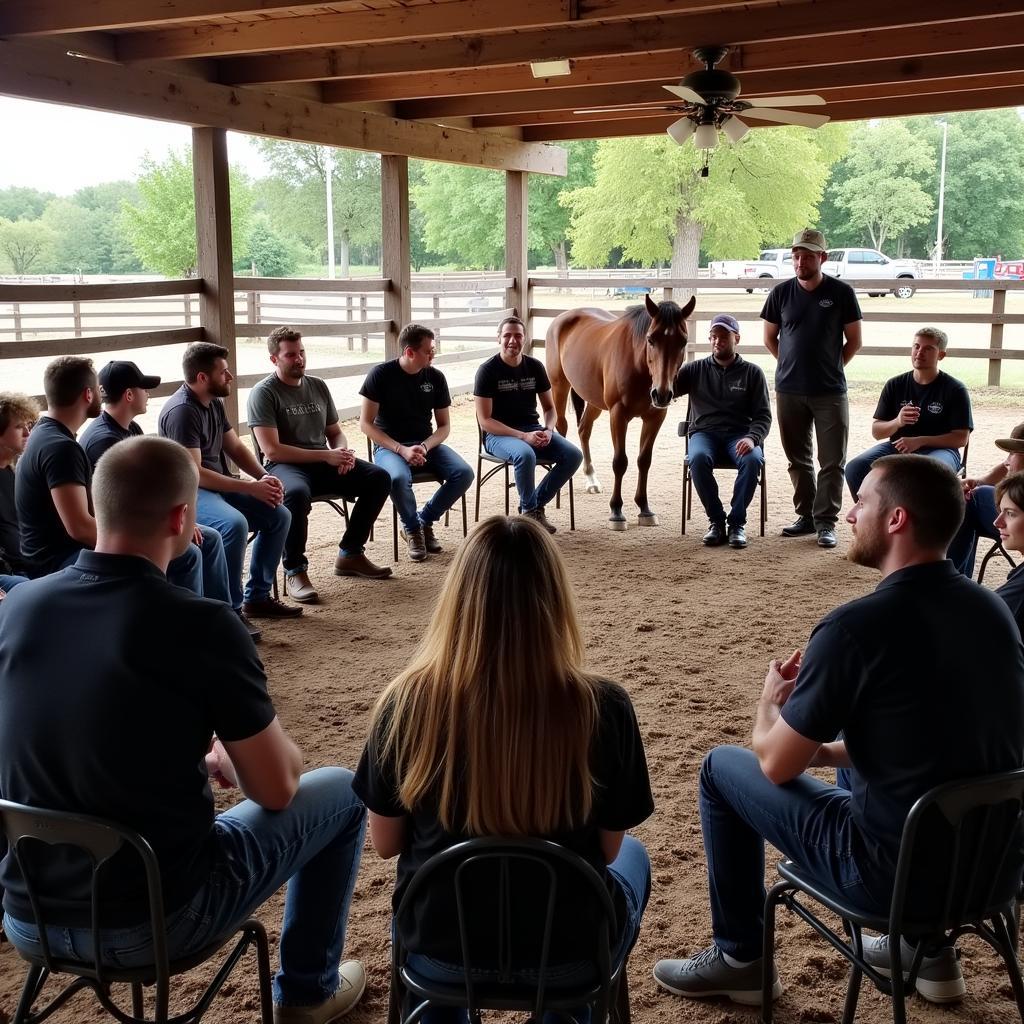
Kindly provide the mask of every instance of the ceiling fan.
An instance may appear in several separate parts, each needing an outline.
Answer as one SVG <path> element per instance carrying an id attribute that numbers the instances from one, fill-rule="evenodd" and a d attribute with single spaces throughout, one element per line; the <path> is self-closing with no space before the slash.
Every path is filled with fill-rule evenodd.
<path id="1" fill-rule="evenodd" d="M 715 67 L 729 51 L 724 47 L 704 47 L 694 50 L 694 56 L 705 65 L 704 69 L 689 74 L 677 85 L 664 85 L 665 89 L 680 99 L 681 103 L 665 103 L 662 109 L 683 114 L 680 118 L 667 128 L 667 134 L 680 146 L 692 137 L 696 148 L 710 151 L 717 145 L 719 129 L 733 142 L 738 142 L 751 127 L 738 116 L 775 123 L 818 128 L 829 121 L 829 116 L 780 108 L 781 103 L 790 106 L 823 106 L 826 100 L 816 95 L 803 95 L 764 97 L 750 100 L 740 100 L 741 83 L 734 74 Z M 616 107 L 581 110 L 575 113 L 595 113 L 647 108 L 643 103 Z"/>

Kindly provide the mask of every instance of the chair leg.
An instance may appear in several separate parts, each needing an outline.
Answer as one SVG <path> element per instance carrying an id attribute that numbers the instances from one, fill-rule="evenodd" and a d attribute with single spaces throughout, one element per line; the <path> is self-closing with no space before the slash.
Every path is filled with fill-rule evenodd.
<path id="1" fill-rule="evenodd" d="M 505 462 L 504 469 L 505 499 L 505 514 L 508 518 L 510 511 L 510 503 L 509 490 L 510 486 L 509 469 L 509 464 Z"/>
<path id="2" fill-rule="evenodd" d="M 570 476 L 568 487 L 569 491 L 570 528 L 570 531 L 575 531 L 574 491 L 573 480 Z"/>
<path id="3" fill-rule="evenodd" d="M 393 559 L 396 564 L 399 560 L 398 517 L 397 510 L 393 505 L 392 509 L 393 531 Z"/>
<path id="4" fill-rule="evenodd" d="M 853 1024 L 858 1002 L 863 976 L 863 971 L 857 964 L 851 963 L 842 1018 L 842 1024 Z M 863 947 L 862 936 L 860 927 L 844 920 L 844 926 L 848 936 L 852 939 L 855 952 L 859 957 L 863 957 Z"/>
<path id="5" fill-rule="evenodd" d="M 890 979 L 894 1024 L 906 1024 L 906 992 L 902 966 L 902 935 L 890 935 L 889 939 L 890 947 Z"/>
<path id="6" fill-rule="evenodd" d="M 13 1024 L 24 1024 L 28 1019 L 33 1005 L 46 980 L 48 972 L 44 966 L 30 965 L 28 969 L 17 1008 L 14 1015 Z"/>
<path id="7" fill-rule="evenodd" d="M 614 999 L 612 1014 L 615 1024 L 631 1024 L 631 1013 L 628 980 L 628 963 L 624 963 L 621 968 L 617 987 Z"/>
<path id="8" fill-rule="evenodd" d="M 681 489 L 681 535 L 686 536 L 686 500 L 687 478 L 687 467 L 684 459 Z"/>
<path id="9" fill-rule="evenodd" d="M 464 538 L 468 536 L 467 505 L 465 494 L 463 494 L 461 499 L 462 519 L 462 526 Z"/>
<path id="10" fill-rule="evenodd" d="M 266 931 L 260 922 L 251 921 L 248 928 L 253 938 L 257 960 L 261 1024 L 274 1024 L 269 944 Z"/>
<path id="11" fill-rule="evenodd" d="M 478 456 L 476 473 L 475 482 L 476 480 L 475 499 L 475 509 L 474 522 L 479 522 L 480 514 L 480 499 L 481 481 L 482 459 Z"/>
<path id="12" fill-rule="evenodd" d="M 1010 980 L 1015 1002 L 1022 1021 L 1024 1023 L 1024 981 L 1022 977 L 1020 964 L 1015 951 L 1015 944 L 1010 929 L 1010 925 L 1006 918 L 1000 916 L 992 920 L 993 930 L 999 940 L 997 948 L 1005 964 Z"/>
<path id="13" fill-rule="evenodd" d="M 132 1014 L 136 1019 L 141 1020 L 144 1018 L 145 1010 L 143 989 L 141 983 L 135 982 L 130 985 L 131 994 Z"/>
<path id="14" fill-rule="evenodd" d="M 760 536 L 764 538 L 767 515 L 767 493 L 766 470 L 764 465 L 762 465 L 761 472 L 760 488 L 761 492 L 760 513 Z"/>
<path id="15" fill-rule="evenodd" d="M 761 1024 L 771 1024 L 773 1017 L 773 1007 L 772 992 L 774 985 L 775 962 L 774 957 L 776 908 L 783 895 L 794 887 L 788 881 L 781 881 L 767 891 L 764 907 L 763 920 L 762 984 Z"/>

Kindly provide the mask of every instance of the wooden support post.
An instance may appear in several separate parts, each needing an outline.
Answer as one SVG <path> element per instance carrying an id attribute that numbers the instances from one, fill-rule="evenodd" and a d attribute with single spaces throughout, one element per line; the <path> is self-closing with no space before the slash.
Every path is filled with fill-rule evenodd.
<path id="1" fill-rule="evenodd" d="M 513 279 L 512 285 L 506 289 L 504 307 L 514 309 L 516 314 L 524 321 L 527 347 L 532 346 L 533 333 L 528 301 L 528 272 L 527 249 L 528 211 L 528 174 L 521 171 L 506 171 L 506 233 L 505 262 L 506 277 Z"/>
<path id="2" fill-rule="evenodd" d="M 435 321 L 439 321 L 441 312 L 440 305 L 440 295 L 434 294 L 432 297 L 432 316 Z M 436 324 L 434 328 L 434 336 L 436 353 L 441 354 L 441 330 L 439 324 Z"/>
<path id="3" fill-rule="evenodd" d="M 411 284 L 408 175 L 408 158 L 404 156 L 384 155 L 381 159 L 382 219 L 382 276 L 390 281 L 390 287 L 384 294 L 384 319 L 392 321 L 385 333 L 384 346 L 384 360 L 398 358 L 398 333 L 411 319 Z"/>
<path id="4" fill-rule="evenodd" d="M 998 353 L 1002 350 L 1004 327 L 1003 323 L 992 323 L 990 333 L 990 347 L 996 355 L 988 361 L 988 386 L 999 386 L 1001 373 L 1001 359 Z M 992 316 L 1000 316 L 1005 313 L 1006 303 L 1006 290 L 997 288 L 993 291 Z"/>
<path id="5" fill-rule="evenodd" d="M 234 288 L 226 133 L 223 128 L 193 128 L 193 167 L 198 254 L 197 270 L 203 286 L 199 294 L 199 314 L 206 341 L 228 348 L 228 364 L 233 373 L 238 373 L 237 350 L 235 329 Z M 239 421 L 238 392 L 233 390 L 225 402 L 228 420 L 236 428 Z"/>
<path id="6" fill-rule="evenodd" d="M 353 296 L 350 294 L 346 296 L 346 319 L 348 323 L 352 323 L 354 319 L 354 315 Z M 350 334 L 346 339 L 348 351 L 354 351 L 354 336 Z"/>
<path id="7" fill-rule="evenodd" d="M 367 294 L 359 294 L 360 321 L 364 323 L 368 320 Z M 365 333 L 361 337 L 361 352 L 366 353 L 368 350 L 369 335 Z"/>

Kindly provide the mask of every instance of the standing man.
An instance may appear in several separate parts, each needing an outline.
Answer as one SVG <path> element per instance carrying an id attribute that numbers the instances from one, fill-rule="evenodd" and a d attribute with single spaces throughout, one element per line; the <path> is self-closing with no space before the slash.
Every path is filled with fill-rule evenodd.
<path id="1" fill-rule="evenodd" d="M 450 394 L 445 376 L 431 365 L 436 353 L 433 332 L 419 324 L 407 324 L 398 337 L 399 357 L 376 366 L 367 376 L 360 391 L 362 398 L 360 428 L 374 444 L 374 462 L 389 473 L 392 500 L 402 522 L 402 535 L 413 561 L 423 561 L 429 553 L 440 553 L 443 549 L 434 532 L 434 525 L 468 489 L 473 479 L 473 469 L 456 453 L 443 443 L 450 433 Z M 436 476 L 441 485 L 418 512 L 412 485 L 412 470 L 424 466 Z"/>
<path id="2" fill-rule="evenodd" d="M 311 498 L 322 495 L 337 496 L 354 501 L 334 566 L 335 575 L 382 579 L 392 576 L 391 568 L 376 566 L 363 553 L 371 528 L 386 500 L 391 482 L 385 473 L 364 460 L 356 459 L 341 429 L 334 402 L 325 380 L 306 375 L 306 356 L 299 331 L 282 326 L 269 334 L 267 343 L 274 372 L 250 391 L 247 410 L 248 420 L 264 458 L 267 470 L 281 481 L 285 490 L 285 505 L 291 513 L 291 524 L 284 548 L 287 594 L 299 603 L 315 603 L 320 599 L 308 576 L 306 549 Z"/>
<path id="3" fill-rule="evenodd" d="M 226 417 L 222 399 L 230 395 L 233 376 L 227 366 L 228 349 L 212 343 L 198 342 L 187 346 L 182 363 L 185 383 L 166 403 L 159 417 L 159 432 L 188 449 L 199 470 L 197 520 L 221 533 L 228 565 L 232 605 L 249 617 L 288 618 L 302 615 L 302 608 L 287 605 L 271 595 L 271 588 L 290 524 L 291 516 L 284 504 L 284 492 L 280 480 L 267 474 L 249 447 L 243 444 Z M 243 592 L 241 585 L 249 530 L 255 531 L 248 581 Z M 252 478 L 237 479 L 228 472 L 227 457 Z"/>
<path id="4" fill-rule="evenodd" d="M 836 526 L 841 506 L 849 422 L 849 410 L 844 367 L 861 347 L 861 312 L 854 291 L 848 284 L 823 275 L 820 269 L 827 255 L 825 239 L 820 231 L 807 228 L 796 235 L 791 246 L 795 276 L 774 286 L 762 310 L 765 346 L 777 361 L 775 381 L 779 429 L 793 487 L 797 519 L 781 531 L 787 537 L 816 533 L 819 547 L 833 548 L 837 545 Z M 813 462 L 812 430 L 817 440 L 819 471 L 815 482 Z"/>
<path id="5" fill-rule="evenodd" d="M 702 541 L 706 546 L 719 546 L 726 542 L 733 548 L 742 549 L 747 545 L 745 530 L 747 509 L 755 493 L 764 460 L 763 444 L 773 420 L 764 372 L 755 364 L 746 362 L 737 352 L 740 336 L 738 321 L 729 314 L 719 314 L 710 324 L 711 355 L 702 360 L 682 364 L 673 386 L 674 395 L 689 395 L 687 459 L 693 484 L 709 519 L 709 528 Z M 715 463 L 727 459 L 738 468 L 729 515 L 725 514 L 714 475 Z"/>
<path id="6" fill-rule="evenodd" d="M 884 386 L 875 411 L 871 429 L 873 437 L 881 442 L 850 461 L 846 468 L 846 479 L 852 495 L 856 496 L 863 480 L 875 460 L 886 455 L 917 453 L 937 459 L 958 473 L 961 464 L 960 449 L 966 444 L 973 429 L 973 421 L 969 393 L 961 382 L 938 369 L 939 362 L 945 358 L 948 341 L 946 333 L 935 327 L 923 327 L 916 333 L 911 350 L 912 371 L 890 379 Z"/>
<path id="7" fill-rule="evenodd" d="M 960 481 L 948 467 L 919 455 L 880 458 L 865 479 L 847 519 L 854 532 L 847 558 L 882 573 L 876 591 L 829 612 L 813 631 L 805 653 L 770 663 L 754 722 L 751 749 L 719 746 L 704 759 L 699 780 L 700 811 L 710 888 L 713 945 L 693 958 L 658 962 L 653 975 L 662 987 L 687 998 L 723 995 L 746 1005 L 761 1003 L 765 840 L 827 888 L 840 891 L 854 904 L 879 917 L 887 918 L 904 821 L 919 796 L 946 782 L 1019 768 L 1024 758 L 1024 649 L 1012 614 L 1001 597 L 959 575 L 944 554 L 964 512 Z M 927 950 L 916 985 L 920 994 L 934 1002 L 952 1002 L 965 992 L 962 974 L 952 947 Z M 851 768 L 852 792 L 805 773 L 809 767 Z M 886 938 L 864 940 L 866 959 L 884 970 L 890 961 Z M 952 626 L 972 639 L 970 644 L 950 643 Z M 920 893 L 931 895 L 928 876 L 917 879 Z M 908 919 L 935 909 L 909 906 Z M 905 970 L 912 959 L 903 948 Z M 783 990 L 776 977 L 774 996 Z"/>
<path id="8" fill-rule="evenodd" d="M 484 447 L 491 454 L 512 464 L 518 493 L 520 512 L 536 520 L 551 534 L 557 530 L 546 518 L 545 507 L 577 470 L 582 460 L 582 453 L 555 430 L 557 416 L 551 394 L 551 387 L 543 362 L 524 354 L 525 327 L 521 319 L 511 315 L 500 322 L 498 329 L 499 354 L 481 364 L 476 373 L 474 391 L 477 420 L 484 433 Z M 534 486 L 537 460 L 550 461 L 551 467 L 539 485 Z M 545 416 L 542 428 L 537 411 L 538 400 Z"/>

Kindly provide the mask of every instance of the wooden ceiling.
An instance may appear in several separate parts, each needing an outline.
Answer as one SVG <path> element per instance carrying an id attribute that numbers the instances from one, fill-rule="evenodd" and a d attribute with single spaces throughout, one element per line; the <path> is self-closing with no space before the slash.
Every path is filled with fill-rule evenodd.
<path id="1" fill-rule="evenodd" d="M 679 114 L 658 109 L 671 97 L 661 88 L 699 67 L 691 51 L 701 45 L 729 46 L 724 65 L 742 80 L 742 98 L 815 91 L 828 101 L 819 111 L 841 120 L 1024 105 L 1024 7 L 1019 0 L 498 0 L 376 0 L 334 3 L 255 0 L 0 0 L 0 35 L 9 54 L 42 44 L 115 68 L 105 88 L 166 74 L 160 82 L 191 80 L 199 97 L 205 80 L 212 96 L 272 96 L 287 110 L 304 100 L 308 109 L 335 108 L 334 124 L 346 124 L 355 112 L 391 122 L 420 122 L 421 132 L 438 125 L 524 143 L 662 132 Z M 5 72 L 0 51 L 0 92 L 59 100 L 60 87 L 28 82 L 31 59 L 22 57 L 19 72 Z M 570 76 L 535 80 L 529 62 L 568 58 Z M 576 110 L 632 104 L 636 108 L 582 116 Z M 271 125 L 267 133 L 311 137 L 282 123 Z M 121 110 L 162 115 L 138 108 L 127 88 Z M 94 104 L 87 89 L 82 105 L 116 106 L 113 98 Z M 253 130 L 228 118 L 222 126 Z M 172 103 L 171 118 L 187 120 Z"/>

